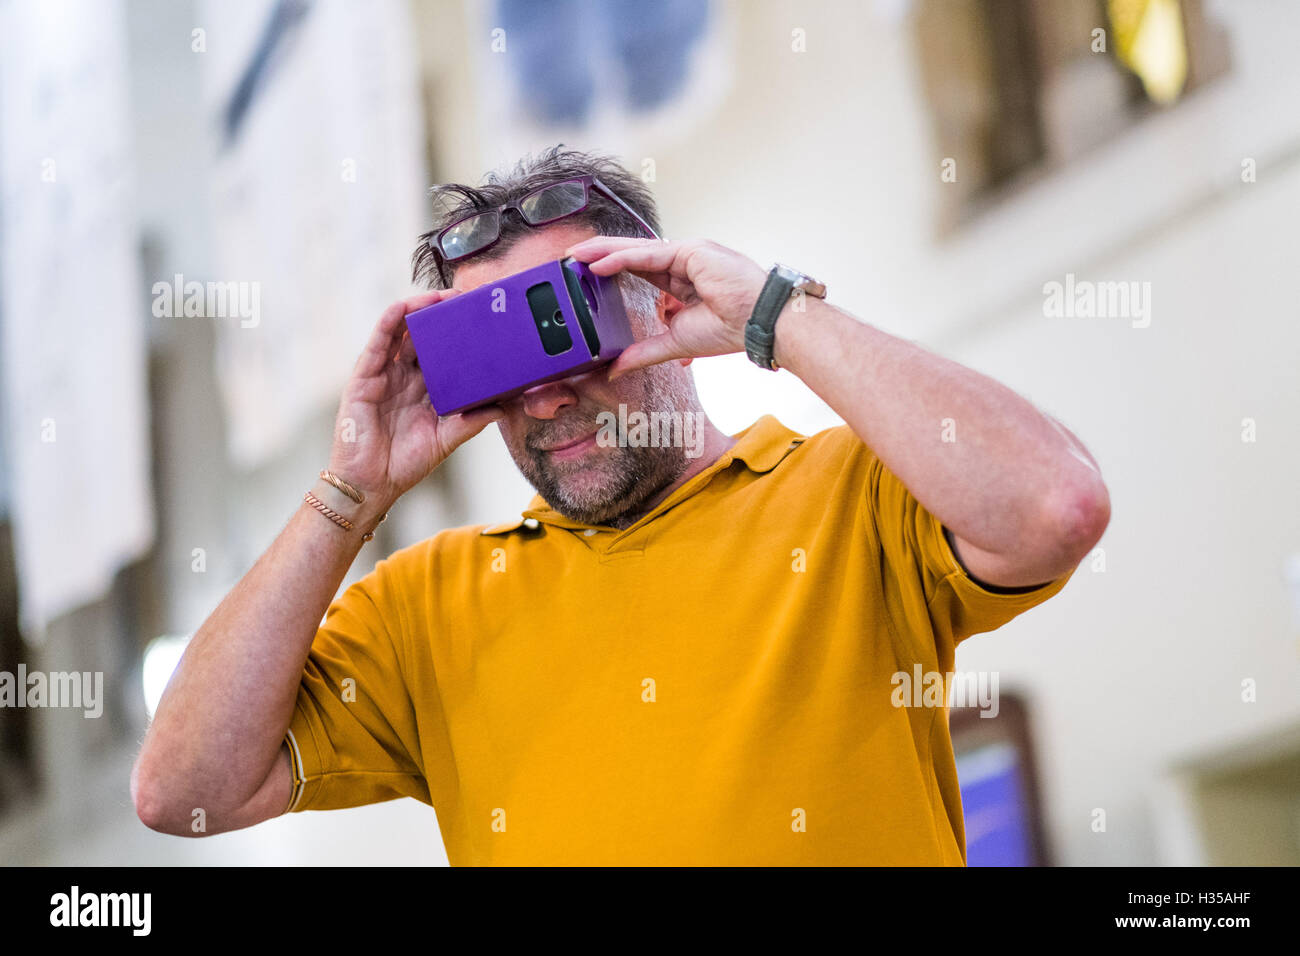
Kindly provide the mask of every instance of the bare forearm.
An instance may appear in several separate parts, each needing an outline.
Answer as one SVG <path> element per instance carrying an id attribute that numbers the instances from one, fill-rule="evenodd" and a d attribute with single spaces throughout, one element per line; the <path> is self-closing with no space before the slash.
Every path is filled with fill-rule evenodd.
<path id="1" fill-rule="evenodd" d="M 190 813 L 202 807 L 211 833 L 252 825 L 282 811 L 293 781 L 282 741 L 291 718 L 307 657 L 322 618 L 369 532 L 404 492 L 419 483 L 459 445 L 505 414 L 496 404 L 439 419 L 431 405 L 406 326 L 407 314 L 458 293 L 448 290 L 416 295 L 395 303 L 383 312 L 355 365 L 340 402 L 329 468 L 347 489 L 318 480 L 312 490 L 318 499 L 354 525 L 347 530 L 304 503 L 271 546 L 195 634 L 163 697 L 132 772 L 131 789 L 138 816 L 150 828 L 180 835 L 189 831 Z"/>
<path id="2" fill-rule="evenodd" d="M 927 509 L 959 537 L 991 553 L 1033 555 L 1060 550 L 1073 511 L 1105 494 L 1095 464 L 1074 437 L 1015 393 L 994 380 L 881 331 L 820 300 L 808 299 L 803 313 L 787 306 L 777 325 L 776 358 L 825 400 Z"/>
<path id="3" fill-rule="evenodd" d="M 323 615 L 362 545 L 360 530 L 345 531 L 304 503 L 274 542 L 194 635 L 159 705 L 136 765 L 136 786 L 143 791 L 140 801 L 170 821 L 186 825 L 194 809 L 203 808 L 214 829 L 221 828 L 220 819 L 248 801 L 270 772 L 290 720 L 306 657 Z M 367 529 L 379 519 L 368 511 L 344 512 L 340 497 L 321 481 L 314 490 L 320 499 Z"/>
<path id="4" fill-rule="evenodd" d="M 775 361 L 801 378 L 837 412 L 909 490 L 953 534 L 956 553 L 971 574 L 987 584 L 1015 587 L 1045 582 L 1074 567 L 1101 534 L 1109 518 L 1109 499 L 1094 462 L 1067 432 L 1000 384 L 860 322 L 818 298 L 804 297 L 802 311 L 787 301 L 775 322 Z M 765 285 L 763 270 L 748 257 L 709 240 L 666 241 L 601 236 L 572 245 L 565 251 L 588 263 L 598 276 L 630 270 L 670 292 L 663 307 L 667 331 L 630 345 L 613 364 L 616 374 L 674 359 L 731 353 L 745 349 L 745 329 Z"/>

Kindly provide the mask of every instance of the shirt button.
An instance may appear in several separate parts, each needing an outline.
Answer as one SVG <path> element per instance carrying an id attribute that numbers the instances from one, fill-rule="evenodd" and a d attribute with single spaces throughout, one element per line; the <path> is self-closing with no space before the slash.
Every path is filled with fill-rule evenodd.
<path id="1" fill-rule="evenodd" d="M 584 535 L 589 537 L 597 533 L 597 529 L 588 529 L 583 532 Z"/>
<path id="2" fill-rule="evenodd" d="M 526 528 L 530 530 L 536 530 L 539 526 L 537 519 L 531 518 L 526 518 L 523 523 Z"/>

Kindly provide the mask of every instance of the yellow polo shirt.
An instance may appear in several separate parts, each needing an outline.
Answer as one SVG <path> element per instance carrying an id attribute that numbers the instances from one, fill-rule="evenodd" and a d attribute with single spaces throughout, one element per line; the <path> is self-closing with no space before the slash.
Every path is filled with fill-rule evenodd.
<path id="1" fill-rule="evenodd" d="M 965 831 L 945 706 L 898 706 L 896 673 L 950 673 L 956 644 L 971 634 L 992 630 L 1060 590 L 1070 574 L 1026 594 L 993 593 L 974 582 L 958 564 L 937 521 L 845 425 L 803 437 L 766 415 L 740 433 L 734 448 L 625 531 L 568 520 L 536 497 L 520 519 L 502 525 L 453 528 L 391 555 L 335 600 L 313 643 L 286 738 L 294 758 L 294 791 L 287 811 L 333 809 L 409 796 L 434 806 L 451 864 L 965 864 Z"/>

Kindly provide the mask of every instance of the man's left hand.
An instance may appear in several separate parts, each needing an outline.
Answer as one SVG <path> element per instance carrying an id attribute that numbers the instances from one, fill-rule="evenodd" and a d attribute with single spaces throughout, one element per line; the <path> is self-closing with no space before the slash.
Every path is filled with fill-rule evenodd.
<path id="1" fill-rule="evenodd" d="M 703 240 L 670 241 L 602 236 L 576 243 L 564 253 L 586 263 L 596 275 L 608 276 L 625 271 L 641 277 L 669 294 L 669 307 L 665 319 L 668 331 L 631 344 L 608 369 L 611 380 L 624 372 L 672 360 L 727 354 L 744 350 L 744 327 L 767 277 L 764 269 L 748 257 L 714 242 Z"/>

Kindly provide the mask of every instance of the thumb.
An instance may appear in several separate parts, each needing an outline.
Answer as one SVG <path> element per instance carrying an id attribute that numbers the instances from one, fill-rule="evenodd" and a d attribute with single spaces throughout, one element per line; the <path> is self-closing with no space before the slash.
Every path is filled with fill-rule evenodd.
<path id="1" fill-rule="evenodd" d="M 477 434 L 493 422 L 503 420 L 506 412 L 498 405 L 493 404 L 469 410 L 439 419 L 438 426 L 438 437 L 444 459 L 462 444 Z"/>

